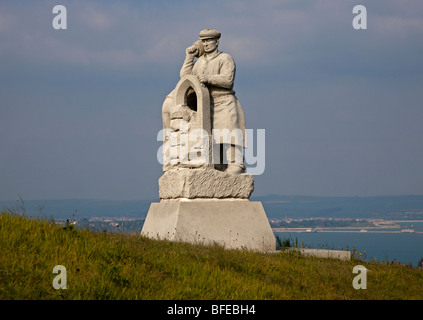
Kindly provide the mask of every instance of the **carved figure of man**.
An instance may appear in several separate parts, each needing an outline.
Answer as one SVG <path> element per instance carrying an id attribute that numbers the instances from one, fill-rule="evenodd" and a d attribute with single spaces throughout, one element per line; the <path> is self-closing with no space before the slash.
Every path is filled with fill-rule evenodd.
<path id="1" fill-rule="evenodd" d="M 215 165 L 216 169 L 222 170 L 224 159 L 228 162 L 225 172 L 232 174 L 238 174 L 245 171 L 242 154 L 242 149 L 246 145 L 245 136 L 245 118 L 240 104 L 233 90 L 236 67 L 233 59 L 229 54 L 218 51 L 219 40 L 221 36 L 220 32 L 214 29 L 205 29 L 200 32 L 199 37 L 202 43 L 204 54 L 198 55 L 198 46 L 194 45 L 186 49 L 186 57 L 180 72 L 181 78 L 186 75 L 191 74 L 197 76 L 200 82 L 208 87 L 210 94 L 210 99 L 212 123 L 212 129 L 225 130 L 241 132 L 241 139 L 232 139 L 223 143 L 219 142 L 220 146 L 220 159 L 214 159 L 221 164 Z M 196 55 L 199 58 L 194 62 Z"/>

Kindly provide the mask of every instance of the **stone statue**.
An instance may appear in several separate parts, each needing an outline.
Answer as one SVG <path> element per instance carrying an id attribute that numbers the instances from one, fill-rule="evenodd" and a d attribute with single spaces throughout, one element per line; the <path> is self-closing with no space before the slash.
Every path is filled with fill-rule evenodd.
<path id="1" fill-rule="evenodd" d="M 231 56 L 218 50 L 220 32 L 214 29 L 203 29 L 199 35 L 200 39 L 186 49 L 186 57 L 180 72 L 180 80 L 173 91 L 167 96 L 162 106 L 162 114 L 164 133 L 163 153 L 164 157 L 163 174 L 159 179 L 159 189 L 160 203 L 151 203 L 141 234 L 148 237 L 198 243 L 219 243 L 228 248 L 244 248 L 261 251 L 275 251 L 275 239 L 261 202 L 250 201 L 249 198 L 254 189 L 254 177 L 245 171 L 243 149 L 247 147 L 245 119 L 243 111 L 233 89 L 235 74 L 235 64 Z"/>
<path id="2" fill-rule="evenodd" d="M 207 86 L 210 96 L 210 104 L 211 130 L 222 132 L 226 130 L 233 134 L 237 129 L 239 133 L 238 138 L 233 139 L 234 135 L 225 141 L 221 135 L 220 141 L 215 141 L 213 161 L 215 169 L 231 174 L 239 174 L 245 172 L 245 168 L 243 158 L 243 147 L 246 147 L 245 122 L 244 114 L 240 104 L 233 90 L 236 67 L 232 57 L 228 53 L 223 53 L 218 50 L 219 40 L 221 36 L 220 32 L 214 29 L 203 29 L 199 35 L 200 39 L 191 46 L 186 49 L 186 57 L 180 72 L 181 79 L 188 75 L 195 75 L 203 86 Z M 170 128 L 170 109 L 174 102 L 175 89 L 167 96 L 162 108 L 163 124 L 163 128 Z M 193 62 L 196 57 L 197 61 Z"/>

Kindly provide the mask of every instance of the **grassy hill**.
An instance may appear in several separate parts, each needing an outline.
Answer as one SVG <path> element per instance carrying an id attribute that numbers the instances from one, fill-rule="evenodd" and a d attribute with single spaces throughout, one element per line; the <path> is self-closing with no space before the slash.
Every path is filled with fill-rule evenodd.
<path id="1" fill-rule="evenodd" d="M 35 220 L 3 212 L 0 216 L 0 299 L 213 299 L 400 299 L 423 299 L 423 271 L 401 266 L 362 262 L 358 260 L 344 261 L 306 257 L 293 253 L 267 254 L 236 250 L 225 250 L 219 246 L 207 246 L 152 240 L 136 235 L 100 233 L 78 230 L 69 225 L 65 228 L 57 225 L 52 221 Z M 356 275 L 352 273 L 353 267 L 359 263 L 368 269 L 366 290 L 355 290 L 351 283 Z M 54 276 L 53 267 L 57 265 L 64 265 L 67 271 L 67 289 L 54 290 L 52 283 Z"/>

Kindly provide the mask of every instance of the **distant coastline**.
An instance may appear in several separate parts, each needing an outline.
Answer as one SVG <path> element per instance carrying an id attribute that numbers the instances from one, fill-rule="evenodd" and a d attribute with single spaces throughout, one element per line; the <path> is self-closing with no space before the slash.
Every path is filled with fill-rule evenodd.
<path id="1" fill-rule="evenodd" d="M 323 218 L 311 218 L 307 219 L 301 219 L 295 220 L 297 227 L 277 227 L 274 225 L 283 224 L 288 225 L 293 223 L 291 219 L 279 220 L 271 220 L 272 230 L 275 232 L 347 232 L 360 233 L 364 232 L 375 233 L 423 233 L 423 230 L 416 230 L 412 228 L 402 228 L 399 223 L 417 223 L 423 225 L 423 220 L 391 220 L 369 219 L 364 219 L 360 220 L 354 219 L 336 219 L 334 224 L 331 219 Z M 318 222 L 330 220 L 333 224 L 332 226 L 320 226 Z M 336 226 L 336 221 L 340 222 L 343 224 L 352 224 L 345 226 Z M 357 226 L 353 225 L 358 221 L 362 224 L 366 224 L 368 225 Z M 299 225 L 303 224 L 303 226 Z"/>
<path id="2" fill-rule="evenodd" d="M 337 232 L 350 233 L 360 233 L 364 232 L 373 233 L 380 233 L 378 234 L 387 233 L 405 233 L 400 230 L 396 231 L 388 230 L 367 230 L 365 231 L 346 228 L 337 228 L 327 229 L 323 228 L 316 231 L 307 231 L 310 229 L 308 228 L 272 228 L 273 232 L 295 232 L 300 233 L 305 232 L 322 232 L 333 233 Z M 423 233 L 423 231 L 412 231 L 414 232 L 409 232 L 412 233 Z"/>

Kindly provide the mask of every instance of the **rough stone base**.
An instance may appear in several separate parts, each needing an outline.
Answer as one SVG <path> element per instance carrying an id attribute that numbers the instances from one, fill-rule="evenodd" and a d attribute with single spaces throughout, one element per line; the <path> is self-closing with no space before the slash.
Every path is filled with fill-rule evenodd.
<path id="1" fill-rule="evenodd" d="M 165 239 L 176 241 L 204 244 L 218 243 L 229 249 L 240 249 L 244 248 L 256 251 L 268 252 L 276 250 L 276 241 L 261 202 L 254 202 L 239 199 L 231 200 L 209 200 L 166 201 L 151 204 L 141 235 L 152 238 Z"/>
<path id="2" fill-rule="evenodd" d="M 248 199 L 254 189 L 254 177 L 250 174 L 244 174 L 232 175 L 213 169 L 173 169 L 165 172 L 159 179 L 159 193 L 160 199 L 170 199 L 185 198 L 189 199 L 202 198 L 235 198 Z"/>

